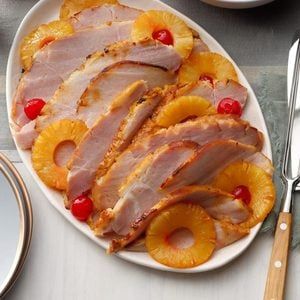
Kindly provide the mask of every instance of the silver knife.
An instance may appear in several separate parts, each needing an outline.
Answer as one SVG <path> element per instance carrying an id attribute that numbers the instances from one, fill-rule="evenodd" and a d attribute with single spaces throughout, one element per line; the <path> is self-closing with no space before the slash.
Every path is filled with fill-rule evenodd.
<path id="1" fill-rule="evenodd" d="M 288 258 L 292 220 L 292 210 L 293 194 L 300 180 L 299 171 L 299 154 L 297 154 L 297 148 L 299 151 L 300 142 L 296 139 L 296 134 L 299 129 L 300 115 L 299 117 L 300 97 L 300 85 L 299 81 L 300 63 L 300 35 L 296 34 L 289 56 L 288 83 L 292 77 L 290 86 L 288 86 L 289 104 L 289 114 L 283 158 L 282 167 L 282 175 L 285 185 L 285 192 L 281 205 L 281 211 L 278 218 L 272 252 L 270 260 L 268 275 L 265 291 L 264 300 L 283 300 Z"/>

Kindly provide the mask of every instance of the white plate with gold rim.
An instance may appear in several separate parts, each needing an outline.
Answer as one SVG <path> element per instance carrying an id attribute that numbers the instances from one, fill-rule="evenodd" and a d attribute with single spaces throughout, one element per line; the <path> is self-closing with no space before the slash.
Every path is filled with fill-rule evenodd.
<path id="1" fill-rule="evenodd" d="M 201 0 L 202 2 L 215 6 L 224 8 L 237 9 L 241 9 L 252 8 L 260 6 L 273 2 L 275 0 Z"/>
<path id="2" fill-rule="evenodd" d="M 21 72 L 19 53 L 19 48 L 22 38 L 32 30 L 42 23 L 46 23 L 57 18 L 62 0 L 40 0 L 26 15 L 19 28 L 14 39 L 10 52 L 7 68 L 6 86 L 8 114 L 10 115 L 13 97 Z M 125 251 L 118 252 L 117 256 L 133 263 L 160 270 L 167 271 L 187 273 L 197 273 L 212 270 L 220 267 L 228 263 L 245 251 L 257 234 L 262 224 L 259 224 L 253 228 L 248 236 L 233 244 L 215 252 L 209 261 L 197 267 L 189 269 L 175 269 L 167 267 L 156 262 L 146 253 L 141 253 Z M 107 240 L 96 238 L 87 225 L 76 220 L 69 211 L 65 209 L 61 194 L 45 186 L 34 171 L 31 164 L 30 151 L 24 151 L 18 148 L 18 151 L 22 160 L 43 192 L 50 203 L 71 223 L 80 231 L 91 239 L 96 243 L 103 248 L 107 248 L 108 244 Z M 121 0 L 120 3 L 145 10 L 154 9 L 167 10 L 179 16 L 192 28 L 197 31 L 212 51 L 218 52 L 232 60 L 219 43 L 200 26 L 182 14 L 163 3 L 157 0 Z M 269 136 L 261 110 L 255 95 L 246 79 L 238 67 L 234 63 L 239 77 L 239 81 L 248 89 L 249 96 L 247 105 L 244 114 L 244 118 L 250 121 L 252 125 L 256 127 L 264 133 L 265 141 L 263 151 L 270 159 L 272 155 Z"/>

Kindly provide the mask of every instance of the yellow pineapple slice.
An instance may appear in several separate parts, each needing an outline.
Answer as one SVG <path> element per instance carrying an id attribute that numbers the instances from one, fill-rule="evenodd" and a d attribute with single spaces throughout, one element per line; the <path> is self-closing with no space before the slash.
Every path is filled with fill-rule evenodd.
<path id="1" fill-rule="evenodd" d="M 79 12 L 85 9 L 98 6 L 105 4 L 116 4 L 119 2 L 116 0 L 64 0 L 60 10 L 60 19 L 66 20 L 74 15 Z"/>
<path id="2" fill-rule="evenodd" d="M 233 80 L 238 81 L 238 77 L 234 67 L 228 59 L 217 53 L 209 52 L 201 52 L 192 54 L 182 65 L 179 71 L 179 82 L 186 83 L 198 81 L 200 77 L 204 76 L 208 76 L 218 80 L 226 80 L 230 79 Z"/>
<path id="3" fill-rule="evenodd" d="M 55 152 L 60 145 L 65 142 L 72 142 L 75 146 L 78 145 L 87 130 L 85 123 L 81 121 L 63 120 L 55 122 L 42 131 L 36 140 L 32 149 L 32 159 L 33 167 L 43 182 L 50 187 L 60 190 L 65 190 L 67 185 L 67 178 L 68 170 L 66 166 L 59 166 L 55 160 Z"/>
<path id="4" fill-rule="evenodd" d="M 173 268 L 189 268 L 197 266 L 208 260 L 214 251 L 216 243 L 216 235 L 213 221 L 205 211 L 199 206 L 194 204 L 180 203 L 166 209 L 153 219 L 146 232 L 146 246 L 149 253 L 156 261 Z M 179 242 L 174 243 L 174 235 L 178 235 L 182 230 L 186 234 L 181 241 L 179 236 Z"/>
<path id="5" fill-rule="evenodd" d="M 168 38 L 168 41 L 172 40 L 171 41 L 173 45 L 176 50 L 183 58 L 187 58 L 190 54 L 192 50 L 193 46 L 193 36 L 192 32 L 184 22 L 180 18 L 169 12 L 163 11 L 154 10 L 150 10 L 140 15 L 136 20 L 133 26 L 132 33 L 132 38 L 134 42 L 142 41 L 155 38 L 156 34 L 162 31 L 166 31 L 172 36 Z M 170 42 L 164 42 L 167 44 L 171 44 Z"/>
<path id="6" fill-rule="evenodd" d="M 23 68 L 27 70 L 31 67 L 34 54 L 40 49 L 52 41 L 72 34 L 73 32 L 73 28 L 71 24 L 66 21 L 54 21 L 47 24 L 40 25 L 37 29 L 33 31 L 23 39 L 21 44 L 20 51 L 21 60 Z"/>
<path id="7" fill-rule="evenodd" d="M 247 162 L 238 162 L 228 166 L 214 179 L 213 185 L 220 189 L 231 193 L 239 186 L 244 186 L 248 188 L 251 198 L 249 206 L 252 210 L 252 214 L 249 219 L 240 225 L 245 228 L 253 227 L 264 220 L 273 208 L 275 201 L 275 188 L 271 177 L 262 169 L 254 165 Z"/>
<path id="8" fill-rule="evenodd" d="M 159 113 L 156 118 L 156 122 L 159 126 L 166 127 L 177 124 L 190 117 L 199 117 L 204 115 L 215 114 L 217 110 L 211 105 L 210 101 L 198 96 L 182 96 L 173 100 L 163 107 Z"/>

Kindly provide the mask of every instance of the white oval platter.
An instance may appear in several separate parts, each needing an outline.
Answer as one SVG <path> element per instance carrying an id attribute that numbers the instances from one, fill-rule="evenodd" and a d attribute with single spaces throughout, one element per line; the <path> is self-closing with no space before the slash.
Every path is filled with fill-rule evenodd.
<path id="1" fill-rule="evenodd" d="M 9 116 L 11 111 L 13 96 L 21 74 L 21 70 L 19 54 L 19 49 L 20 43 L 23 37 L 39 25 L 58 18 L 59 8 L 61 4 L 62 0 L 41 0 L 28 12 L 21 24 L 16 34 L 10 51 L 7 68 L 6 83 L 7 107 Z M 121 251 L 116 255 L 130 262 L 159 270 L 186 273 L 197 273 L 212 270 L 220 267 L 228 263 L 241 254 L 251 243 L 259 231 L 261 224 L 259 224 L 252 229 L 250 234 L 241 240 L 214 253 L 210 260 L 204 264 L 194 268 L 188 269 L 175 269 L 167 267 L 156 262 L 146 253 L 141 253 L 126 251 Z M 71 223 L 80 231 L 91 239 L 100 246 L 106 249 L 108 245 L 107 240 L 96 238 L 87 225 L 76 220 L 64 206 L 61 194 L 45 186 L 34 171 L 31 164 L 30 151 L 23 151 L 17 147 L 20 157 L 28 169 L 34 179 L 43 192 L 50 203 Z M 167 10 L 179 16 L 192 28 L 197 31 L 212 51 L 218 52 L 232 60 L 226 52 L 213 37 L 206 32 L 203 28 L 182 14 L 163 3 L 157 0 L 121 0 L 120 3 L 145 10 L 154 9 Z M 263 132 L 265 137 L 265 143 L 263 151 L 270 159 L 272 156 L 270 141 L 263 115 L 255 95 L 246 79 L 234 62 L 240 81 L 248 90 L 249 95 L 247 106 L 244 113 L 244 119 L 251 121 L 251 124 Z"/>

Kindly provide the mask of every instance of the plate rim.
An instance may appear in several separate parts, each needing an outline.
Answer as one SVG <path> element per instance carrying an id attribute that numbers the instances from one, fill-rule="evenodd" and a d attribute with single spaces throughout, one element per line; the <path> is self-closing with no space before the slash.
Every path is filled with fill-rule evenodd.
<path id="1" fill-rule="evenodd" d="M 265 5 L 275 1 L 276 0 L 237 0 L 239 1 L 233 0 L 200 0 L 204 3 L 217 7 L 232 9 L 242 9 L 253 8 Z"/>
<path id="2" fill-rule="evenodd" d="M 6 72 L 6 101 L 9 124 L 10 131 L 12 135 L 17 151 L 20 156 L 22 161 L 33 178 L 47 199 L 73 226 L 104 249 L 108 249 L 105 240 L 97 238 L 88 227 L 88 225 L 75 220 L 65 208 L 62 209 L 62 203 L 58 203 L 54 195 L 58 193 L 45 186 L 34 171 L 31 164 L 30 159 L 28 159 L 28 151 L 21 150 L 16 143 L 11 124 L 11 109 L 13 98 L 11 94 L 12 86 L 12 74 L 13 56 L 20 39 L 20 34 L 24 26 L 31 18 L 33 14 L 46 4 L 52 2 L 52 0 L 40 0 L 28 11 L 19 26 L 12 43 L 9 53 Z M 205 42 L 209 40 L 209 47 L 211 47 L 211 43 L 225 56 L 232 62 L 236 69 L 239 77 L 248 90 L 248 98 L 255 100 L 256 109 L 255 110 L 258 115 L 260 125 L 260 129 L 264 134 L 264 149 L 267 156 L 272 162 L 272 152 L 269 132 L 260 106 L 253 89 L 240 69 L 227 52 L 206 30 L 194 21 L 175 9 L 159 0 L 149 0 L 150 5 L 156 5 L 174 13 L 183 19 L 186 23 L 197 31 Z M 178 273 L 197 273 L 209 271 L 222 267 L 238 257 L 249 247 L 257 235 L 263 223 L 259 223 L 253 228 L 239 251 L 238 251 L 225 260 L 218 263 L 211 267 L 206 267 L 207 263 L 194 268 L 182 269 L 171 268 L 160 264 L 155 261 L 148 255 L 146 260 L 137 258 L 140 254 L 135 252 L 125 251 L 118 252 L 114 255 L 132 263 L 153 269 Z M 135 3 L 139 0 L 119 1 L 126 5 L 137 6 Z"/>

